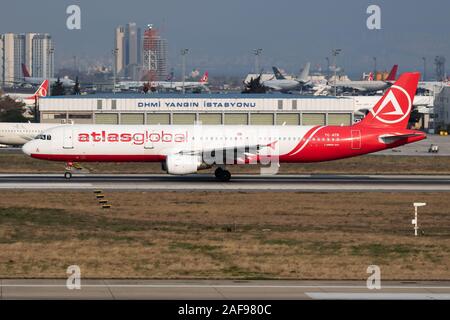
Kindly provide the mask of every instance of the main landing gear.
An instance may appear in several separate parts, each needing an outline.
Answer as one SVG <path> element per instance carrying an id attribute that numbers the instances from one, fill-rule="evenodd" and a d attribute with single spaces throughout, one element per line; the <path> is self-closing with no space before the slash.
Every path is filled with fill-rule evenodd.
<path id="1" fill-rule="evenodd" d="M 64 178 L 68 180 L 72 178 L 72 174 L 71 172 L 73 168 L 73 162 L 67 162 L 66 165 L 65 169 Z"/>
<path id="2" fill-rule="evenodd" d="M 228 182 L 231 178 L 231 173 L 227 170 L 220 167 L 218 167 L 215 171 L 215 176 L 217 180 L 224 182 Z"/>

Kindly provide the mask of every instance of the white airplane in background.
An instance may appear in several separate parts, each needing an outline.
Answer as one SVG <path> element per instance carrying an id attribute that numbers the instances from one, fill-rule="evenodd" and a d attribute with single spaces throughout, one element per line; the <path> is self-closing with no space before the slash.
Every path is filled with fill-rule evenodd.
<path id="1" fill-rule="evenodd" d="M 275 79 L 266 80 L 261 82 L 263 86 L 271 90 L 283 92 L 287 92 L 295 90 L 301 90 L 303 86 L 309 83 L 309 77 L 310 63 L 307 63 L 303 69 L 300 75 L 297 79 L 288 79 L 279 71 L 277 67 L 273 67 L 274 75 L 275 75 Z"/>
<path id="2" fill-rule="evenodd" d="M 22 64 L 23 80 L 26 84 L 27 83 L 35 85 L 38 85 L 47 79 L 47 78 L 37 77 L 31 77 L 29 72 L 25 64 Z M 75 81 L 66 77 L 64 77 L 59 79 L 62 84 L 65 87 L 72 87 L 75 85 Z M 56 78 L 48 78 L 48 80 L 51 86 L 52 85 L 59 80 Z"/>
<path id="3" fill-rule="evenodd" d="M 23 145 L 29 141 L 33 140 L 37 136 L 43 132 L 49 129 L 57 126 L 61 126 L 61 124 L 41 123 L 5 123 L 0 122 L 0 144 L 7 145 Z"/>
<path id="4" fill-rule="evenodd" d="M 154 88 L 158 89 L 171 90 L 181 91 L 183 87 L 183 81 L 121 81 L 118 83 L 118 87 L 125 90 L 134 89 L 141 89 L 147 84 Z M 204 89 L 208 90 L 207 86 L 208 82 L 209 75 L 207 70 L 202 77 L 197 81 L 185 81 L 184 86 L 185 90 Z"/>
<path id="5" fill-rule="evenodd" d="M 38 99 L 42 97 L 46 97 L 48 94 L 48 90 L 49 82 L 48 80 L 44 80 L 34 94 L 30 96 L 29 94 L 17 93 L 5 93 L 5 95 L 10 97 L 10 98 L 15 100 L 16 102 L 20 102 L 24 103 L 26 107 L 32 107 L 35 105 L 36 99 Z"/>
<path id="6" fill-rule="evenodd" d="M 230 181 L 231 175 L 224 165 L 260 163 L 273 164 L 277 167 L 279 163 L 299 163 L 327 161 L 352 157 L 393 148 L 425 139 L 427 134 L 420 131 L 407 129 L 420 73 L 404 73 L 396 83 L 389 88 L 364 119 L 353 125 L 277 126 L 239 125 L 235 126 L 195 125 L 68 125 L 51 128 L 23 146 L 23 152 L 33 158 L 66 162 L 65 178 L 69 180 L 72 176 L 71 170 L 74 162 L 160 162 L 169 174 L 182 175 L 195 173 L 199 170 L 214 167 L 216 178 L 221 181 Z"/>
<path id="7" fill-rule="evenodd" d="M 398 65 L 394 65 L 385 81 L 375 80 L 371 80 L 349 81 L 331 81 L 330 84 L 331 87 L 338 87 L 350 89 L 366 93 L 372 92 L 383 91 L 390 87 L 395 80 L 398 68 Z M 372 78 L 373 79 L 373 75 Z"/>

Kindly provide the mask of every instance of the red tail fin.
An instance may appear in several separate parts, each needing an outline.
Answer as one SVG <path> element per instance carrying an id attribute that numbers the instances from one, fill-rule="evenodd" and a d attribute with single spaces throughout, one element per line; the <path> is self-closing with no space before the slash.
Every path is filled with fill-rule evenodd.
<path id="1" fill-rule="evenodd" d="M 396 65 L 398 64 L 394 65 L 389 74 L 387 78 L 385 79 L 388 81 L 395 81 L 397 72 L 398 70 L 398 65 Z"/>
<path id="2" fill-rule="evenodd" d="M 415 94 L 420 76 L 421 75 L 417 72 L 402 74 L 396 82 L 386 91 L 384 95 L 370 111 L 365 118 L 356 125 L 379 127 L 389 127 L 405 129 L 407 126 L 409 120 Z"/>
<path id="3" fill-rule="evenodd" d="M 199 81 L 201 83 L 207 83 L 208 81 L 208 71 L 206 71 Z"/>
<path id="4" fill-rule="evenodd" d="M 34 95 L 27 98 L 28 99 L 33 99 L 42 97 L 46 97 L 48 93 L 48 88 L 49 82 L 48 80 L 44 80 L 43 82 L 37 90 Z"/>
<path id="5" fill-rule="evenodd" d="M 22 64 L 22 68 L 23 76 L 26 77 L 30 77 L 30 74 L 25 64 Z"/>

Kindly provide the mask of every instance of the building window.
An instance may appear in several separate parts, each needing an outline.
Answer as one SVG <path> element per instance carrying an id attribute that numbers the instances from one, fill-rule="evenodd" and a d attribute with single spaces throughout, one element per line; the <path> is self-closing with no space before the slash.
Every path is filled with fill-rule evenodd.
<path id="1" fill-rule="evenodd" d="M 282 110 L 283 108 L 283 100 L 278 100 L 278 110 Z"/>
<path id="2" fill-rule="evenodd" d="M 97 110 L 102 110 L 102 100 L 97 100 Z"/>
<path id="3" fill-rule="evenodd" d="M 117 108 L 117 100 L 112 100 L 111 103 L 111 108 L 112 110 L 116 110 Z"/>
<path id="4" fill-rule="evenodd" d="M 293 100 L 292 101 L 292 110 L 297 110 L 297 100 L 295 99 Z"/>

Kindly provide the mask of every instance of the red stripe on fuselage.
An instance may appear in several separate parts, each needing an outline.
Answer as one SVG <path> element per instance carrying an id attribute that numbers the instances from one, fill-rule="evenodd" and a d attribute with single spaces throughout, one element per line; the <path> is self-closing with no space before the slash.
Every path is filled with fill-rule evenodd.
<path id="1" fill-rule="evenodd" d="M 304 135 L 306 136 L 302 137 L 300 141 L 296 147 L 288 153 L 285 155 L 289 156 L 293 154 L 302 147 L 303 147 L 304 144 L 308 143 L 308 140 L 316 129 L 317 129 L 321 126 L 316 126 L 312 128 Z"/>
<path id="2" fill-rule="evenodd" d="M 81 155 L 47 154 L 31 154 L 32 158 L 55 161 L 76 162 L 76 161 L 85 162 L 160 162 L 165 160 L 167 156 L 161 155 Z"/>

